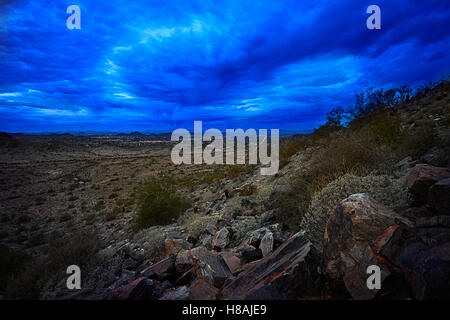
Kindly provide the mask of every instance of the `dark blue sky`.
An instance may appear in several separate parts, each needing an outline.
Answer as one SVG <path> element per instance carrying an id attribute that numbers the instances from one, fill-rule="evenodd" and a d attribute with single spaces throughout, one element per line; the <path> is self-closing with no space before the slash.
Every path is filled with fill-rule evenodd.
<path id="1" fill-rule="evenodd" d="M 166 131 L 181 127 L 192 128 L 194 120 L 204 120 L 203 128 L 278 128 L 286 130 L 309 131 L 324 121 L 327 110 L 339 105 L 350 106 L 356 93 L 368 87 L 417 86 L 448 75 L 450 71 L 450 0 L 328 1 L 249 1 L 245 0 L 227 1 L 137 1 L 133 0 L 9 1 L 0 0 L 0 131 L 18 132 L 79 131 Z M 366 25 L 366 7 L 374 3 L 381 7 L 382 30 L 367 30 Z M 81 30 L 70 30 L 66 28 L 67 8 L 71 3 L 81 7 Z"/>

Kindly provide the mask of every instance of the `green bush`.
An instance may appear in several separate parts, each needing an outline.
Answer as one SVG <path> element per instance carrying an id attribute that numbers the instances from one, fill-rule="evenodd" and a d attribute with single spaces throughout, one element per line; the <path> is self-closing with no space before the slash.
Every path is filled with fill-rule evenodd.
<path id="1" fill-rule="evenodd" d="M 155 225 L 164 225 L 169 224 L 188 208 L 191 206 L 190 201 L 183 197 L 177 194 L 173 182 L 166 178 L 159 179 L 153 178 L 146 182 L 140 191 L 141 195 L 137 217 L 137 223 L 140 228 L 146 228 Z"/>

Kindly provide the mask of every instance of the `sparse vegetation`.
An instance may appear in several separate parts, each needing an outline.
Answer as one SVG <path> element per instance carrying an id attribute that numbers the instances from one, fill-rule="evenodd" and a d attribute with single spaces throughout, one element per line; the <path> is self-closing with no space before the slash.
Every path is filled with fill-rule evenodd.
<path id="1" fill-rule="evenodd" d="M 137 218 L 137 223 L 140 228 L 146 228 L 155 225 L 162 225 L 169 224 L 188 208 L 191 206 L 190 202 L 185 198 L 177 194 L 172 180 L 168 178 L 164 179 L 152 178 L 145 183 L 141 189 L 140 203 Z"/>

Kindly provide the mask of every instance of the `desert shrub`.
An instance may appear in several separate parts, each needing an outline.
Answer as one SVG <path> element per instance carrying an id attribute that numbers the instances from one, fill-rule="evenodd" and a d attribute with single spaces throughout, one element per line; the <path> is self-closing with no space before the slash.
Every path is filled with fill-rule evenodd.
<path id="1" fill-rule="evenodd" d="M 18 275 L 24 268 L 25 264 L 29 261 L 29 257 L 26 253 L 21 251 L 13 250 L 3 245 L 0 245 L 0 293 L 4 294 L 6 290 L 8 282 L 10 281 L 10 279 Z"/>
<path id="2" fill-rule="evenodd" d="M 95 262 L 95 253 L 99 251 L 102 244 L 96 233 L 90 230 L 85 230 L 69 234 L 65 237 L 52 237 L 49 242 L 49 269 L 56 269 L 67 268 L 67 266 L 75 264 L 81 267 L 79 268 L 87 267 Z"/>
<path id="3" fill-rule="evenodd" d="M 191 205 L 189 200 L 177 194 L 174 186 L 174 182 L 169 178 L 152 178 L 144 184 L 140 191 L 140 199 L 137 217 L 137 225 L 141 228 L 146 228 L 155 225 L 164 225 L 169 224 L 188 208 Z"/>
<path id="4" fill-rule="evenodd" d="M 107 221 L 111 221 L 117 218 L 118 215 L 122 212 L 122 208 L 116 206 L 116 207 L 113 208 L 113 210 L 109 211 L 105 214 L 105 220 Z"/>
<path id="5" fill-rule="evenodd" d="M 377 201 L 396 211 L 400 211 L 407 207 L 410 200 L 406 187 L 403 186 L 401 182 L 387 175 L 381 175 L 377 176 L 371 175 L 363 177 L 347 174 L 330 183 L 314 195 L 306 212 L 301 221 L 300 228 L 306 231 L 316 248 L 322 249 L 323 236 L 326 224 L 334 209 L 338 203 L 352 194 L 357 193 L 367 193 Z"/>
<path id="6" fill-rule="evenodd" d="M 25 299 L 27 300 L 38 299 L 42 287 L 45 281 L 46 277 L 46 272 L 44 268 L 45 262 L 41 259 L 38 261 L 34 259 L 30 259 L 22 268 L 9 279 L 6 286 L 5 295 L 6 299 Z"/>
<path id="7" fill-rule="evenodd" d="M 414 157 L 418 157 L 422 155 L 433 145 L 438 144 L 439 138 L 437 132 L 433 127 L 433 122 L 428 120 L 423 122 L 421 126 L 414 128 L 410 129 L 405 132 L 404 139 L 402 140 L 401 149 L 405 155 L 410 155 Z"/>

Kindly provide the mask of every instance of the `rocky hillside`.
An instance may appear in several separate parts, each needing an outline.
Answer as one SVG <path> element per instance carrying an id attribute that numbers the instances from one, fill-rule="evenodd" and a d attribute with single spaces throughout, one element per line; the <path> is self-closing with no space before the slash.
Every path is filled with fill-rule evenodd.
<path id="1" fill-rule="evenodd" d="M 280 150 L 282 167 L 276 176 L 259 176 L 259 168 L 249 168 L 237 174 L 222 175 L 193 184 L 176 184 L 173 193 L 190 198 L 189 208 L 178 217 L 174 216 L 168 224 L 136 227 L 131 215 L 118 218 L 102 226 L 100 234 L 103 247 L 85 254 L 93 258 L 80 291 L 72 292 L 65 289 L 65 278 L 48 281 L 40 293 L 41 298 L 120 299 L 434 299 L 450 298 L 450 127 L 450 83 L 442 82 L 419 90 L 413 95 L 352 116 L 344 128 L 339 122 L 329 122 L 311 135 L 286 139 Z M 366 268 L 371 265 L 380 266 L 382 278 L 381 289 L 368 290 Z M 142 208 L 136 212 L 151 212 L 157 208 Z"/>
<path id="2" fill-rule="evenodd" d="M 450 298 L 450 227 L 449 115 L 448 82 L 416 93 L 412 99 L 350 124 L 348 128 L 337 128 L 325 136 L 295 139 L 296 145 L 304 145 L 291 156 L 282 170 L 275 177 L 261 177 L 256 173 L 247 179 L 222 179 L 215 184 L 202 186 L 194 191 L 194 205 L 173 225 L 145 229 L 113 250 L 125 250 L 127 259 L 123 263 L 120 276 L 109 288 L 104 297 L 111 299 L 371 299 L 429 299 Z M 369 290 L 366 285 L 368 265 L 379 265 L 382 276 L 381 289 Z M 341 161 L 354 161 L 344 166 L 332 163 L 337 160 L 323 158 L 331 151 Z M 376 159 L 368 159 L 353 149 L 363 143 L 363 150 Z M 321 183 L 310 181 L 306 177 L 322 178 Z M 373 136 L 361 141 L 363 132 Z M 289 203 L 294 198 L 303 198 L 294 202 L 294 210 Z M 338 149 L 351 155 L 338 155 Z M 342 145 L 334 151 L 336 141 Z M 302 191 L 311 195 L 306 198 Z"/>

